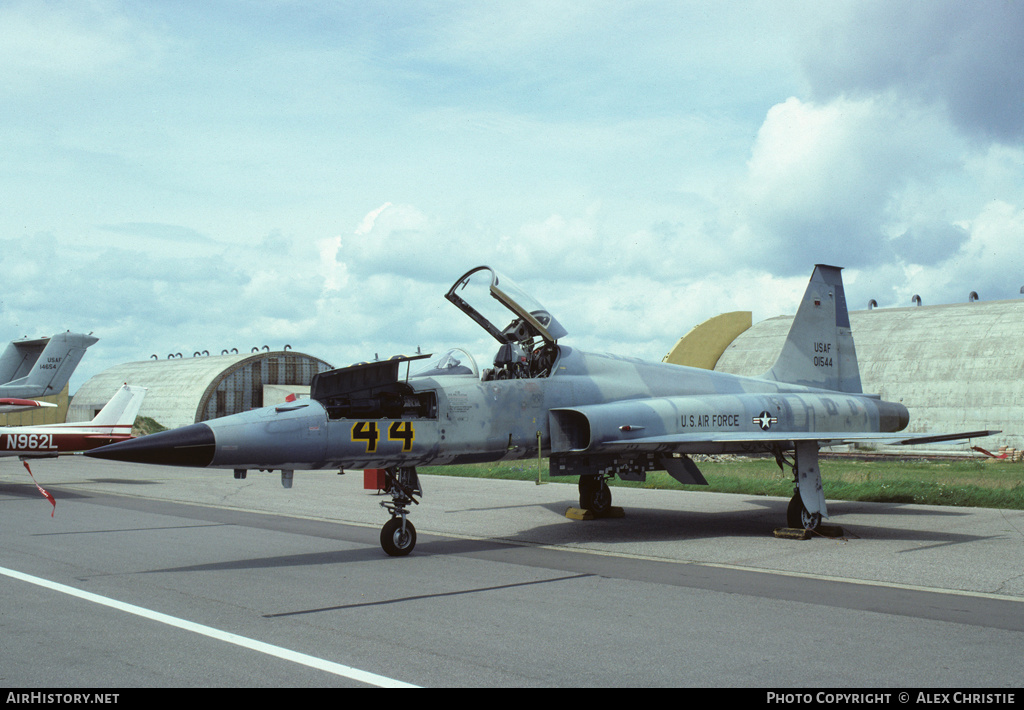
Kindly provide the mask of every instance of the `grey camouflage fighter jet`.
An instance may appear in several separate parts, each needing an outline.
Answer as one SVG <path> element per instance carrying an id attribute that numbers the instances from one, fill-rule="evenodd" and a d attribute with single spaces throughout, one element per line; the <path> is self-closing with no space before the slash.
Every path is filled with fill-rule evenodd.
<path id="1" fill-rule="evenodd" d="M 415 467 L 549 456 L 551 476 L 579 476 L 580 507 L 601 514 L 612 505 L 608 479 L 644 480 L 649 470 L 664 470 L 684 484 L 707 484 L 689 454 L 770 453 L 794 471 L 795 491 L 787 513 L 789 527 L 816 528 L 827 514 L 818 462 L 820 446 L 861 442 L 908 444 L 966 439 L 996 432 L 982 431 L 944 435 L 896 434 L 909 424 L 905 406 L 863 393 L 839 267 L 819 265 L 814 271 L 779 359 L 765 375 L 754 378 L 577 350 L 559 342 L 568 333 L 553 316 L 506 277 L 483 265 L 463 275 L 445 296 L 499 342 L 493 366 L 480 371 L 468 351 L 453 348 L 440 356 L 400 357 L 323 372 L 313 379 L 310 398 L 241 413 L 94 449 L 85 455 L 122 461 L 233 469 L 236 478 L 244 478 L 248 469 L 279 470 L 287 487 L 297 469 L 385 469 L 385 489 L 391 498 L 380 503 L 391 514 L 381 533 L 382 548 L 391 556 L 407 555 L 416 543 L 416 531 L 407 513 L 422 491 Z"/>

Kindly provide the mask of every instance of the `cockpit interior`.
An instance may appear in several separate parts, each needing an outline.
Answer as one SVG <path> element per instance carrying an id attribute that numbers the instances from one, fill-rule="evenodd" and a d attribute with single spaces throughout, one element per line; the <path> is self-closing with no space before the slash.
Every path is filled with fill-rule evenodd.
<path id="1" fill-rule="evenodd" d="M 492 366 L 481 371 L 472 355 L 462 348 L 451 348 L 438 357 L 425 355 L 409 357 L 397 356 L 389 360 L 359 364 L 318 374 L 313 378 L 310 397 L 324 404 L 330 418 L 433 418 L 437 416 L 437 404 L 434 392 L 417 390 L 408 383 L 415 378 L 450 376 L 464 376 L 486 381 L 549 377 L 554 371 L 560 352 L 557 340 L 568 333 L 548 311 L 509 279 L 485 266 L 468 271 L 449 290 L 445 297 L 497 339 L 499 344 Z M 404 382 L 399 374 L 402 363 L 406 368 Z M 501 328 L 495 323 L 509 323 Z"/>

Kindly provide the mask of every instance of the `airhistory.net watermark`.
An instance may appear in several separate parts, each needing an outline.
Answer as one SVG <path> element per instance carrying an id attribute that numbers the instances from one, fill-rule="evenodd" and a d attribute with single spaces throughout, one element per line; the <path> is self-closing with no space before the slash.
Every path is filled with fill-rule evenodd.
<path id="1" fill-rule="evenodd" d="M 49 692 L 12 692 L 6 693 L 5 704 L 58 704 L 73 705 L 96 704 L 117 704 L 120 693 L 71 693 Z"/>

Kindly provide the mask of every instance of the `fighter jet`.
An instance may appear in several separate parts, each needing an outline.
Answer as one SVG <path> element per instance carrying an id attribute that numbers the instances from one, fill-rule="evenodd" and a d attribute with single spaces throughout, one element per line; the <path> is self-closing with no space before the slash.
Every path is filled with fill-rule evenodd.
<path id="1" fill-rule="evenodd" d="M 816 266 L 778 361 L 761 377 L 745 377 L 614 355 L 585 353 L 563 343 L 567 330 L 543 307 L 509 279 L 484 265 L 461 276 L 445 296 L 499 343 L 492 365 L 481 371 L 470 353 L 456 347 L 412 370 L 413 361 L 434 357 L 400 357 L 323 372 L 313 379 L 310 398 L 212 420 L 96 449 L 86 455 L 121 461 L 233 469 L 236 478 L 244 478 L 248 469 L 279 470 L 287 488 L 296 469 L 382 469 L 389 499 L 380 503 L 391 515 L 381 532 L 381 545 L 388 555 L 406 555 L 415 547 L 416 531 L 407 514 L 422 490 L 415 467 L 548 456 L 551 476 L 578 476 L 580 507 L 601 514 L 611 506 L 609 479 L 644 480 L 648 471 L 663 469 L 682 483 L 707 484 L 690 454 L 769 453 L 793 469 L 795 489 L 786 520 L 791 527 L 814 529 L 828 516 L 818 464 L 819 448 L 829 445 L 865 442 L 900 444 L 945 441 L 987 435 L 989 430 L 945 435 L 898 434 L 910 421 L 905 406 L 863 393 L 839 267 Z"/>
<path id="2" fill-rule="evenodd" d="M 24 338 L 11 341 L 0 357 L 0 398 L 30 398 L 55 394 L 62 390 L 84 355 L 87 348 L 99 340 L 91 335 L 76 334 L 69 331 L 46 338 Z"/>

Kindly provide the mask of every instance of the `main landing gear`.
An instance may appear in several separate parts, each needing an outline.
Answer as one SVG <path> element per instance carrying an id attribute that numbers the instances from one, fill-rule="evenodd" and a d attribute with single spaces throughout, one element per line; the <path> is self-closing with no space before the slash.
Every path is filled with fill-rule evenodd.
<path id="1" fill-rule="evenodd" d="M 411 521 L 407 519 L 409 503 L 418 504 L 414 496 L 423 496 L 415 467 L 398 467 L 385 469 L 385 492 L 392 497 L 390 501 L 381 501 L 380 505 L 389 511 L 392 517 L 382 528 L 380 538 L 382 548 L 390 556 L 406 556 L 414 549 L 416 542 L 416 531 Z"/>
<path id="2" fill-rule="evenodd" d="M 797 488 L 787 508 L 787 526 L 790 528 L 808 530 L 817 530 L 821 525 L 822 516 L 820 512 L 815 513 L 811 513 L 807 510 L 802 501 L 800 496 L 799 489 Z"/>
<path id="3" fill-rule="evenodd" d="M 818 447 L 816 442 L 798 441 L 795 446 L 793 462 L 786 459 L 781 449 L 775 451 L 776 460 L 781 470 L 784 465 L 791 467 L 794 475 L 794 494 L 787 508 L 787 526 L 790 528 L 815 531 L 821 529 L 822 517 L 828 517 L 818 462 Z"/>
<path id="4" fill-rule="evenodd" d="M 612 493 L 604 475 L 580 475 L 578 485 L 580 500 L 580 508 L 587 510 L 599 517 L 608 513 L 612 504 Z"/>

